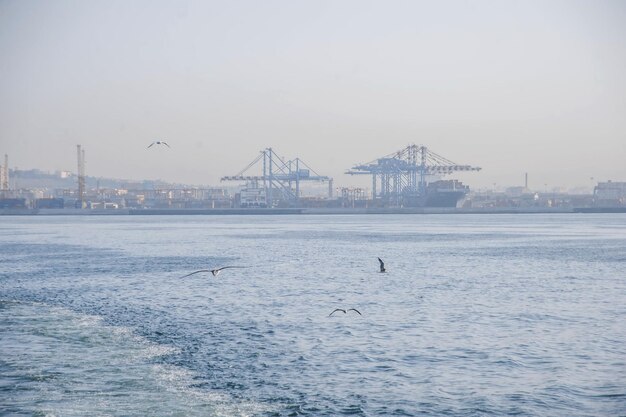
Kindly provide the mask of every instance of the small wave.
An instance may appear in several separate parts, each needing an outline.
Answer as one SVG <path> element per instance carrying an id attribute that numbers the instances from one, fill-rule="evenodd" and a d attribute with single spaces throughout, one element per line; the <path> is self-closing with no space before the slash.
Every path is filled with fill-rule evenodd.
<path id="1" fill-rule="evenodd" d="M 199 416 L 251 416 L 265 414 L 275 410 L 275 406 L 235 398 L 227 394 L 192 387 L 197 374 L 179 366 L 154 363 L 155 358 L 176 353 L 179 349 L 155 343 L 135 334 L 129 328 L 106 325 L 99 316 L 81 315 L 60 307 L 53 307 L 40 303 L 16 302 L 4 300 L 0 302 L 0 329 L 5 336 L 0 343 L 6 368 L 1 371 L 12 379 L 11 388 L 0 390 L 9 409 L 36 415 L 54 415 L 73 416 L 106 414 L 108 409 L 131 416 L 140 416 L 154 414 L 156 404 L 169 415 L 179 409 L 180 415 Z M 29 393 L 27 397 L 15 393 L 25 390 Z M 13 318 L 11 322 L 3 320 L 9 316 Z M 18 342 L 20 348 L 11 345 Z"/>

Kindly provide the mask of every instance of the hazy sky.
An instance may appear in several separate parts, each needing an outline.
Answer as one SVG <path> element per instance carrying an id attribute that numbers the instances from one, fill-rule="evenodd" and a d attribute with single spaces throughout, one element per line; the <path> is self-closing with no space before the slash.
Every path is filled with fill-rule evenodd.
<path id="1" fill-rule="evenodd" d="M 456 176 L 474 188 L 521 184 L 527 171 L 531 188 L 591 186 L 590 177 L 626 181 L 626 1 L 289 1 L 12 1 L 0 0 L 0 154 L 9 153 L 10 167 L 76 171 L 76 143 L 85 146 L 88 175 L 117 178 L 156 179 L 197 184 L 219 184 L 219 176 L 236 174 L 266 146 L 289 158 L 298 156 L 323 175 L 334 176 L 336 185 L 369 184 L 368 177 L 350 177 L 342 174 L 352 166 L 391 153 L 411 143 L 422 144 L 458 163 L 483 167 L 483 171 Z M 155 139 L 168 140 L 172 149 L 145 149 Z"/>

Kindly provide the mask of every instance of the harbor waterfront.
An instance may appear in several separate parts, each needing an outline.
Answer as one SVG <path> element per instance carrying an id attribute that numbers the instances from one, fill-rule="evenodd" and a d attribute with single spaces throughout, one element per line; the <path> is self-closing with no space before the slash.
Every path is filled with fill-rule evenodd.
<path id="1" fill-rule="evenodd" d="M 281 208 L 219 209 L 117 209 L 113 210 L 105 209 L 0 209 L 0 216 L 46 215 L 50 216 L 115 215 L 220 215 L 337 215 L 390 214 L 519 214 L 578 213 L 626 213 L 626 207 L 582 207 L 578 208 L 566 207 L 537 207 L 513 208 L 509 207 L 493 208 L 421 208 L 410 207 L 408 208 Z"/>
<path id="2" fill-rule="evenodd" d="M 191 215 L 145 216 L 0 216 L 0 414 L 66 416 L 297 416 L 420 416 L 620 416 L 626 409 L 626 361 L 626 213 L 538 213 L 531 215 L 466 213 L 417 215 L 409 214 L 190 216 Z M 180 278 L 194 270 L 238 264 L 247 268 L 224 270 L 217 278 L 207 273 Z M 359 313 L 328 315 L 336 309 L 358 309 Z M 386 272 L 380 274 L 378 258 L 384 260 Z"/>
<path id="3" fill-rule="evenodd" d="M 626 14 L 626 1 L 286 1 L 132 1 L 0 1 L 0 412 L 0 417 L 626 417 Z"/>

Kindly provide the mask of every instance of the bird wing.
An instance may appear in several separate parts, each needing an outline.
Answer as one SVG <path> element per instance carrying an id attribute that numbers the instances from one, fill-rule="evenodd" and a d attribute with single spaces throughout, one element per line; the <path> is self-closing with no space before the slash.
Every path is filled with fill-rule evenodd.
<path id="1" fill-rule="evenodd" d="M 346 310 L 349 311 L 354 311 L 358 313 L 360 315 L 362 315 L 357 309 L 353 308 Z"/>
<path id="2" fill-rule="evenodd" d="M 205 272 L 211 272 L 211 270 L 205 269 L 196 271 L 193 272 L 188 274 L 181 277 L 179 278 L 184 278 L 198 273 Z"/>
<path id="3" fill-rule="evenodd" d="M 155 142 L 151 143 L 147 148 L 148 148 L 152 147 L 155 143 Z"/>
<path id="4" fill-rule="evenodd" d="M 381 268 L 384 268 L 384 263 L 381 258 L 378 258 L 380 265 Z"/>
<path id="5" fill-rule="evenodd" d="M 161 143 L 165 145 L 169 148 L 171 148 L 169 144 L 163 141 Z"/>
<path id="6" fill-rule="evenodd" d="M 346 311 L 347 310 L 342 309 L 338 309 L 340 308 L 336 309 L 332 312 L 329 315 L 329 317 L 334 313 L 338 311 L 340 311 L 344 312 L 345 315 Z"/>
<path id="7" fill-rule="evenodd" d="M 235 268 L 248 268 L 245 266 L 226 266 L 222 267 L 219 268 L 213 270 L 217 271 L 220 271 L 224 269 Z"/>

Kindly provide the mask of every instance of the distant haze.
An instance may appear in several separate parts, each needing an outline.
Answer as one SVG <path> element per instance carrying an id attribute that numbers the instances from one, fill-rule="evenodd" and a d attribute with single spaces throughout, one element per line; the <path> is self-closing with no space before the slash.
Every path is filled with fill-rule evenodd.
<path id="1" fill-rule="evenodd" d="M 483 171 L 455 176 L 474 188 L 522 184 L 527 171 L 531 188 L 590 187 L 594 180 L 626 180 L 626 1 L 220 1 L 6 1 L 0 1 L 0 155 L 9 154 L 10 167 L 76 171 L 76 144 L 84 145 L 88 175 L 117 178 L 154 179 L 195 184 L 219 184 L 220 176 L 236 174 L 267 146 L 288 158 L 300 157 L 322 175 L 334 176 L 336 185 L 369 185 L 368 177 L 349 177 L 342 173 L 351 167 L 395 151 L 411 143 L 423 144 L 454 162 L 483 167 Z M 145 148 L 154 140 L 166 140 L 172 148 Z"/>

